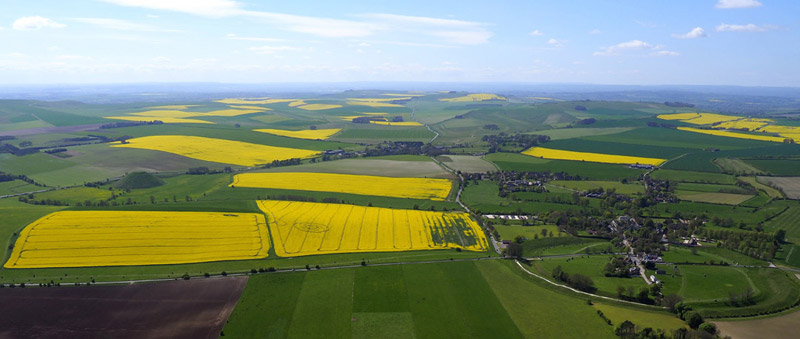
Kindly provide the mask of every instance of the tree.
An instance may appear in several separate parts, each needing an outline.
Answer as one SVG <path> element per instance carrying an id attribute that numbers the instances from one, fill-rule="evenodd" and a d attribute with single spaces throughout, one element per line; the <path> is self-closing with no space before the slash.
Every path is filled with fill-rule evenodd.
<path id="1" fill-rule="evenodd" d="M 150 197 L 151 204 L 155 204 L 155 198 L 152 194 Z"/>
<path id="2" fill-rule="evenodd" d="M 647 287 L 642 287 L 638 292 L 636 297 L 638 302 L 643 303 L 650 303 L 649 295 L 650 291 L 651 290 Z"/>
<path id="3" fill-rule="evenodd" d="M 774 241 L 778 243 L 784 243 L 785 239 L 786 231 L 782 229 L 780 229 L 776 231 L 774 235 Z"/>
<path id="4" fill-rule="evenodd" d="M 617 297 L 620 299 L 622 299 L 625 293 L 625 287 L 618 285 L 617 288 Z"/>
<path id="5" fill-rule="evenodd" d="M 657 283 L 653 283 L 655 284 L 650 285 L 650 295 L 655 296 L 659 296 L 661 293 L 662 288 L 661 284 Z"/>
<path id="6" fill-rule="evenodd" d="M 632 338 L 636 337 L 635 324 L 628 320 L 626 320 L 619 325 L 618 325 L 616 329 L 615 330 L 615 334 L 620 337 L 625 338 Z"/>
<path id="7" fill-rule="evenodd" d="M 518 236 L 515 236 L 514 241 L 519 244 L 521 244 L 526 240 L 524 236 L 520 235 L 516 235 Z"/>
<path id="8" fill-rule="evenodd" d="M 522 257 L 524 252 L 521 244 L 516 242 L 511 242 L 506 249 L 506 256 L 517 258 L 518 258 Z"/>
<path id="9" fill-rule="evenodd" d="M 698 312 L 694 311 L 690 311 L 690 312 L 686 314 L 686 323 L 693 329 L 698 329 L 699 326 L 704 323 L 704 319 L 702 317 Z"/>
<path id="10" fill-rule="evenodd" d="M 715 324 L 711 323 L 703 323 L 699 326 L 699 330 L 706 332 L 712 335 L 718 334 L 717 333 L 717 328 Z"/>
<path id="11" fill-rule="evenodd" d="M 676 306 L 680 303 L 682 302 L 682 297 L 676 294 L 669 294 L 664 297 L 662 301 L 662 305 L 670 310 L 670 312 L 676 312 Z"/>

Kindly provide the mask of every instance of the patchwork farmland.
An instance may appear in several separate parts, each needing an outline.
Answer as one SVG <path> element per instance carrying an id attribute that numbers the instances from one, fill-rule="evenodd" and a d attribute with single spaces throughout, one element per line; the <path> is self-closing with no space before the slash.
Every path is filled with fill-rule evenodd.
<path id="1" fill-rule="evenodd" d="M 791 272 L 798 268 L 797 202 L 792 195 L 799 146 L 788 141 L 794 131 L 788 118 L 724 114 L 647 102 L 582 101 L 506 93 L 349 91 L 326 94 L 228 96 L 157 104 L 9 103 L 0 110 L 0 119 L 41 119 L 40 125 L 96 124 L 91 127 L 39 132 L 9 123 L 10 132 L 0 132 L 0 234 L 8 243 L 0 275 L 3 291 L 46 291 L 55 295 L 125 284 L 145 287 L 234 281 L 233 293 L 203 311 L 229 321 L 160 316 L 164 322 L 186 321 L 195 331 L 235 337 L 611 337 L 628 322 L 668 333 L 696 333 L 686 321 L 688 312 L 713 320 L 792 313 L 800 300 L 800 282 Z M 22 315 L 49 307 L 74 307 L 66 303 L 26 307 Z M 563 319 L 578 319 L 584 326 L 563 326 Z M 153 333 L 171 333 L 153 320 Z M 127 331 L 112 321 L 107 331 Z M 13 333 L 35 333 L 8 324 Z"/>

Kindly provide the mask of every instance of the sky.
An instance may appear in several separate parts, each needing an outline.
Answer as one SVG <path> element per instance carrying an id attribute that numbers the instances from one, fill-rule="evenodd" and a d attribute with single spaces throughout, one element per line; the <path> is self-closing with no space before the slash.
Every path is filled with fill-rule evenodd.
<path id="1" fill-rule="evenodd" d="M 678 84 L 690 85 L 800 86 L 800 0 L 690 0 L 450 1 L 386 0 L 356 1 L 154 0 L 0 0 L 0 84 L 60 84 L 174 82 L 275 83 L 286 82 L 386 82 L 390 81 L 572 83 L 646 85 Z"/>

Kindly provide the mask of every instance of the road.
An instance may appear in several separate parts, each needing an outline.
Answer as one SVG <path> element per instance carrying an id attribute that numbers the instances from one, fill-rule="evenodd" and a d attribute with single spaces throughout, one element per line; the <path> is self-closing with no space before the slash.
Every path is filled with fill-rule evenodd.
<path id="1" fill-rule="evenodd" d="M 629 258 L 635 263 L 639 270 L 641 276 L 648 285 L 650 285 L 653 283 L 647 276 L 645 268 L 642 264 L 640 259 L 635 255 L 634 250 L 629 241 L 624 238 L 623 242 L 625 246 L 629 248 Z M 624 233 L 623 236 L 624 237 Z"/>

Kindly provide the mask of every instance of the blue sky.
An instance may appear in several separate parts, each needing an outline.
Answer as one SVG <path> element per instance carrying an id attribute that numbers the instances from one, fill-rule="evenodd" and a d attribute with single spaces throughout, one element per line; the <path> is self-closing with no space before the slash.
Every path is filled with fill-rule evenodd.
<path id="1" fill-rule="evenodd" d="M 3 0 L 0 9 L 0 83 L 101 83 L 210 81 L 244 83 L 374 81 L 518 82 L 557 83 L 800 86 L 800 0 L 569 1 L 279 1 L 187 0 L 77 0 L 65 1 Z"/>

